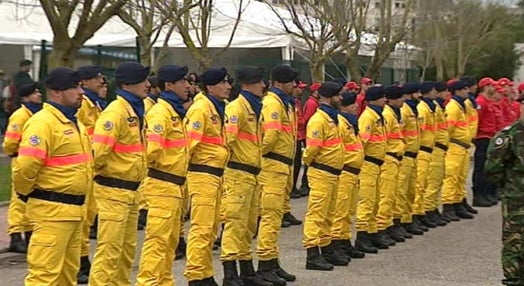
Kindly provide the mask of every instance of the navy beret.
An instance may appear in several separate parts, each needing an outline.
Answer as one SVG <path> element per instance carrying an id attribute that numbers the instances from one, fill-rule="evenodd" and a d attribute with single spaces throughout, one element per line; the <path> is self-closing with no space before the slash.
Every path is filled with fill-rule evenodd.
<path id="1" fill-rule="evenodd" d="M 271 74 L 271 79 L 274 81 L 282 83 L 288 83 L 293 81 L 298 77 L 298 73 L 294 68 L 289 65 L 282 64 L 277 66 L 272 69 Z"/>
<path id="2" fill-rule="evenodd" d="M 428 93 L 435 87 L 433 82 L 425 81 L 427 82 L 424 82 L 419 85 L 420 91 L 422 94 L 426 94 Z"/>
<path id="3" fill-rule="evenodd" d="M 469 85 L 467 81 L 459 80 L 453 83 L 450 88 L 450 91 L 454 93 L 455 91 L 463 89 L 467 87 L 469 87 Z"/>
<path id="4" fill-rule="evenodd" d="M 103 71 L 103 68 L 99 66 L 94 65 L 91 65 L 87 66 L 83 66 L 77 69 L 77 71 L 79 75 L 82 80 L 86 80 L 94 78 L 100 75 L 102 75 Z"/>
<path id="5" fill-rule="evenodd" d="M 18 97 L 25 97 L 30 95 L 38 89 L 39 87 L 37 82 L 33 82 L 33 83 L 24 84 L 18 89 L 17 94 Z"/>
<path id="6" fill-rule="evenodd" d="M 443 82 L 435 82 L 435 88 L 437 92 L 442 92 L 446 90 L 447 90 L 447 85 Z"/>
<path id="7" fill-rule="evenodd" d="M 386 97 L 389 99 L 397 99 L 401 98 L 404 94 L 403 92 L 403 88 L 399 86 L 391 86 L 385 89 L 385 91 Z"/>
<path id="8" fill-rule="evenodd" d="M 319 95 L 323 97 L 329 98 L 335 96 L 340 93 L 343 87 L 340 83 L 327 81 L 329 82 L 322 83 L 318 91 Z"/>
<path id="9" fill-rule="evenodd" d="M 366 101 L 372 101 L 380 99 L 384 97 L 385 97 L 385 89 L 381 86 L 371 86 L 366 92 L 365 97 Z"/>
<path id="10" fill-rule="evenodd" d="M 157 88 L 158 86 L 158 76 L 154 75 L 156 76 L 152 76 L 148 78 L 149 83 L 150 81 L 151 88 Z"/>
<path id="11" fill-rule="evenodd" d="M 19 66 L 20 64 L 20 67 L 32 65 L 32 61 L 26 59 L 21 61 L 20 60 Z"/>
<path id="12" fill-rule="evenodd" d="M 239 83 L 250 84 L 258 83 L 264 79 L 264 72 L 262 68 L 254 66 L 244 66 L 242 67 L 241 67 L 237 70 L 236 77 Z"/>
<path id="13" fill-rule="evenodd" d="M 403 87 L 403 93 L 406 94 L 411 94 L 416 93 L 420 91 L 420 88 L 418 83 L 406 83 Z"/>
<path id="14" fill-rule="evenodd" d="M 223 68 L 211 68 L 205 71 L 200 77 L 200 81 L 204 86 L 211 85 L 209 86 L 215 85 L 225 80 L 229 82 L 229 76 L 228 76 L 226 68 L 222 67 Z"/>
<path id="15" fill-rule="evenodd" d="M 341 84 L 343 86 L 345 86 L 347 82 L 348 81 L 344 78 L 340 77 L 339 78 L 335 78 L 331 81 Z"/>
<path id="16" fill-rule="evenodd" d="M 186 66 L 170 65 L 163 65 L 158 71 L 158 80 L 165 82 L 174 82 L 182 79 L 186 76 L 188 72 L 188 67 Z"/>
<path id="17" fill-rule="evenodd" d="M 146 80 L 150 72 L 150 67 L 145 67 L 139 63 L 133 62 L 124 62 L 117 66 L 115 73 L 115 78 L 117 82 L 124 84 L 136 84 L 142 82 Z"/>
<path id="18" fill-rule="evenodd" d="M 460 80 L 465 82 L 469 85 L 467 86 L 469 87 L 473 86 L 477 84 L 476 80 L 473 77 L 469 76 L 465 76 L 461 78 L 460 79 Z"/>
<path id="19" fill-rule="evenodd" d="M 357 94 L 353 92 L 346 92 L 348 91 L 341 93 L 342 99 L 341 105 L 344 106 L 346 106 L 351 105 L 355 103 L 357 98 Z"/>
<path id="20" fill-rule="evenodd" d="M 65 67 L 59 67 L 50 71 L 45 80 L 45 84 L 48 89 L 60 91 L 78 87 L 81 79 L 77 72 L 69 68 Z"/>

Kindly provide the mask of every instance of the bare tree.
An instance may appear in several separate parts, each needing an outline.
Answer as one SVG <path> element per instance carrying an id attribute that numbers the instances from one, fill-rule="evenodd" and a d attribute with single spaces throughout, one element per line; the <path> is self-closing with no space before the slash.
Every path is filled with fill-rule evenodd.
<path id="1" fill-rule="evenodd" d="M 349 9 L 347 11 L 350 15 L 352 25 L 350 27 L 351 35 L 350 33 L 351 43 L 346 47 L 345 54 L 345 62 L 347 70 L 352 80 L 358 82 L 361 77 L 361 72 L 359 59 L 359 52 L 362 46 L 362 37 L 365 36 L 366 25 L 366 21 L 371 1 L 369 0 L 348 0 Z M 347 36 L 345 33 L 340 33 L 337 37 L 342 40 Z"/>

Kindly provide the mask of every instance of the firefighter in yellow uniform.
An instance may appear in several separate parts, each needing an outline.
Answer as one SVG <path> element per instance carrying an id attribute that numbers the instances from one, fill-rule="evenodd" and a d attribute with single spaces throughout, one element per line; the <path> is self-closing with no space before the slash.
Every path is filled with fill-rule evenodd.
<path id="1" fill-rule="evenodd" d="M 36 83 L 22 85 L 16 94 L 21 101 L 21 107 L 14 112 L 10 117 L 3 141 L 3 152 L 12 158 L 11 168 L 13 169 L 15 165 L 24 126 L 28 119 L 42 108 L 42 96 Z M 8 229 L 8 233 L 11 239 L 9 247 L 9 252 L 27 253 L 27 246 L 30 240 L 32 229 L 25 215 L 26 211 L 26 203 L 19 199 L 16 194 L 16 191 L 12 185 L 11 198 L 7 213 Z M 22 237 L 22 233 L 24 233 L 25 242 Z"/>
<path id="2" fill-rule="evenodd" d="M 402 87 L 404 95 L 407 97 L 405 103 L 401 109 L 401 116 L 403 119 L 403 128 L 402 132 L 406 146 L 403 158 L 399 167 L 399 179 L 397 196 L 395 202 L 394 218 L 393 220 L 395 233 L 396 232 L 407 238 L 412 238 L 412 235 L 422 235 L 423 231 L 419 228 L 417 223 L 412 220 L 412 206 L 415 194 L 416 181 L 417 177 L 417 163 L 416 159 L 419 151 L 420 143 L 420 127 L 417 106 L 419 102 L 420 94 L 418 83 L 408 83 Z"/>
<path id="3" fill-rule="evenodd" d="M 78 111 L 77 116 L 80 121 L 86 126 L 89 136 L 92 137 L 96 121 L 99 117 L 101 112 L 107 105 L 106 99 L 99 96 L 100 92 L 105 82 L 102 74 L 103 70 L 100 66 L 81 66 L 77 71 L 82 81 L 82 88 L 84 92 L 83 96 L 82 105 Z M 90 270 L 89 251 L 90 237 L 96 236 L 96 227 L 97 229 L 96 216 L 97 213 L 95 200 L 93 196 L 93 190 L 91 189 L 86 197 L 85 209 L 86 213 L 83 229 L 83 239 L 81 247 L 81 263 L 80 270 L 78 274 L 78 284 L 87 284 Z"/>
<path id="4" fill-rule="evenodd" d="M 365 98 L 368 104 L 359 118 L 359 129 L 365 155 L 360 174 L 360 181 L 359 200 L 357 210 L 357 219 L 356 224 L 357 234 L 356 247 L 361 251 L 365 253 L 377 253 L 378 249 L 387 249 L 389 246 L 382 236 L 378 236 L 377 222 L 376 218 L 379 200 L 379 182 L 381 171 L 380 169 L 384 161 L 386 154 L 386 138 L 385 121 L 382 115 L 383 109 L 386 103 L 385 91 L 383 87 L 371 87 L 366 91 Z"/>
<path id="5" fill-rule="evenodd" d="M 118 87 L 116 99 L 110 103 L 97 120 L 93 137 L 93 146 L 95 158 L 95 186 L 94 193 L 98 210 L 98 241 L 89 278 L 89 285 L 130 285 L 131 268 L 134 260 L 137 236 L 138 199 L 137 190 L 146 173 L 145 126 L 143 99 L 147 96 L 149 68 L 133 62 L 125 62 L 116 67 L 115 76 Z"/>
<path id="6" fill-rule="evenodd" d="M 260 118 L 262 105 L 260 99 L 263 95 L 265 85 L 263 80 L 264 74 L 263 69 L 253 66 L 245 66 L 238 69 L 236 78 L 242 89 L 238 97 L 227 105 L 225 112 L 227 117 L 226 126 L 226 137 L 231 156 L 224 174 L 224 193 L 222 201 L 224 230 L 222 235 L 221 258 L 224 269 L 224 280 L 222 285 L 239 285 L 270 286 L 274 284 L 265 281 L 255 273 L 252 260 L 251 249 L 252 240 L 256 232 L 259 195 L 259 191 L 257 187 L 257 176 L 260 172 L 261 162 L 260 144 L 261 134 Z M 240 265 L 240 276 L 237 270 L 237 260 Z"/>
<path id="7" fill-rule="evenodd" d="M 385 91 L 388 103 L 384 108 L 382 115 L 385 121 L 386 137 L 386 154 L 383 165 L 381 167 L 381 173 L 379 187 L 379 199 L 377 215 L 377 225 L 378 233 L 389 246 L 393 246 L 397 242 L 401 242 L 405 241 L 404 236 L 393 228 L 393 220 L 395 201 L 397 196 L 399 167 L 403 157 L 405 149 L 405 144 L 402 132 L 403 128 L 403 119 L 401 113 L 401 107 L 403 106 L 405 99 L 402 88 L 398 86 L 390 86 Z"/>
<path id="8" fill-rule="evenodd" d="M 350 92 L 342 92 L 342 100 L 339 109 L 339 123 L 338 127 L 343 141 L 345 151 L 344 156 L 344 165 L 339 180 L 337 195 L 336 209 L 333 220 L 333 225 L 331 231 L 332 244 L 341 251 L 348 257 L 348 262 L 352 258 L 364 258 L 366 255 L 351 245 L 352 231 L 352 223 L 357 211 L 358 195 L 358 177 L 364 157 L 362 144 L 358 135 L 358 117 L 357 119 L 358 105 L 356 102 L 357 94 Z"/>
<path id="9" fill-rule="evenodd" d="M 29 270 L 25 280 L 25 285 L 76 285 L 80 261 L 80 252 L 82 237 L 82 227 L 85 214 L 84 204 L 86 195 L 92 187 L 93 160 L 90 139 L 83 124 L 77 120 L 75 115 L 82 102 L 82 90 L 79 86 L 80 78 L 76 72 L 68 68 L 59 67 L 51 71 L 45 80 L 48 101 L 41 111 L 32 116 L 25 124 L 17 160 L 13 172 L 13 179 L 15 190 L 27 203 L 27 216 L 35 228 L 28 249 L 27 259 Z"/>
<path id="10" fill-rule="evenodd" d="M 449 137 L 445 114 L 445 107 L 444 103 L 447 96 L 447 87 L 445 83 L 439 82 L 435 82 L 435 88 L 437 93 L 435 98 L 436 108 L 435 114 L 436 124 L 435 144 L 428 170 L 426 192 L 424 198 L 425 211 L 428 219 L 438 226 L 445 226 L 448 222 L 442 218 L 438 208 L 440 200 L 440 191 L 443 183 L 445 166 L 444 167 L 445 156 L 449 143 Z"/>
<path id="11" fill-rule="evenodd" d="M 146 117 L 148 122 L 147 137 L 147 149 L 148 171 L 141 187 L 149 208 L 144 243 L 142 249 L 137 277 L 137 285 L 173 285 L 174 282 L 172 268 L 176 247 L 178 242 L 181 225 L 180 217 L 183 206 L 183 187 L 185 183 L 188 162 L 187 139 L 185 127 L 183 121 L 186 111 L 185 102 L 189 102 L 189 83 L 185 77 L 189 68 L 172 65 L 161 66 L 158 72 L 158 83 L 161 93 L 157 103 L 150 110 Z"/>
<path id="12" fill-rule="evenodd" d="M 306 148 L 303 155 L 303 161 L 308 167 L 308 178 L 310 191 L 304 225 L 303 245 L 307 251 L 306 269 L 313 270 L 333 270 L 334 266 L 343 266 L 348 265 L 348 259 L 342 251 L 331 242 L 331 230 L 336 210 L 339 178 L 344 164 L 344 146 L 339 128 L 338 108 L 342 98 L 340 94 L 343 85 L 335 82 L 324 82 L 319 89 L 320 106 L 308 122 L 306 132 Z"/>
<path id="13" fill-rule="evenodd" d="M 263 133 L 261 150 L 262 156 L 262 170 L 258 177 L 258 182 L 260 190 L 260 218 L 257 241 L 258 273 L 265 280 L 276 285 L 285 285 L 287 281 L 294 281 L 296 277 L 286 272 L 280 265 L 278 260 L 279 256 L 278 239 L 281 228 L 286 193 L 289 176 L 292 176 L 292 171 L 295 142 L 293 121 L 294 115 L 291 94 L 294 88 L 294 81 L 299 73 L 289 65 L 278 65 L 271 70 L 272 87 L 262 101 L 263 105 L 261 115 Z"/>
<path id="14" fill-rule="evenodd" d="M 432 221 L 427 219 L 425 212 L 425 194 L 427 186 L 428 171 L 432 156 L 433 149 L 435 144 L 435 139 L 437 128 L 435 115 L 436 111 L 436 105 L 434 101 L 436 97 L 436 91 L 433 82 L 424 82 L 420 84 L 420 90 L 422 95 L 421 100 L 417 106 L 421 131 L 420 136 L 420 143 L 419 152 L 417 158 L 417 179 L 414 200 L 412 206 L 412 210 L 413 220 L 417 221 L 423 230 L 426 231 L 430 228 L 435 228 L 436 224 Z"/>
<path id="15" fill-rule="evenodd" d="M 223 68 L 212 68 L 205 71 L 200 78 L 203 86 L 203 92 L 195 96 L 193 105 L 188 110 L 185 120 L 189 142 L 189 164 L 187 177 L 188 183 L 188 194 L 190 199 L 191 225 L 189 232 L 187 247 L 187 260 L 184 274 L 191 285 L 217 285 L 214 279 L 214 273 L 212 261 L 212 248 L 217 235 L 220 216 L 220 203 L 223 187 L 223 172 L 229 156 L 224 134 L 225 106 L 223 100 L 228 98 L 231 87 L 228 81 L 227 69 Z"/>
<path id="16" fill-rule="evenodd" d="M 450 91 L 453 95 L 445 109 L 446 118 L 450 140 L 449 147 L 446 153 L 445 160 L 445 174 L 442 191 L 443 217 L 452 221 L 457 221 L 461 219 L 472 219 L 474 216 L 467 212 L 463 205 L 464 196 L 462 190 L 464 184 L 466 184 L 465 179 L 463 175 L 464 171 L 463 169 L 468 167 L 464 163 L 464 157 L 469 157 L 469 150 L 472 137 L 467 116 L 466 105 L 468 98 L 469 87 L 467 81 L 457 81 L 451 84 Z"/>

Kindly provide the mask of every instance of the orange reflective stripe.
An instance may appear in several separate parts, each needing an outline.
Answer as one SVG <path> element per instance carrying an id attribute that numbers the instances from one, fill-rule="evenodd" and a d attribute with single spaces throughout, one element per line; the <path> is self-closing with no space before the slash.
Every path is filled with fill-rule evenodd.
<path id="1" fill-rule="evenodd" d="M 402 131 L 403 136 L 406 137 L 414 137 L 419 135 L 419 132 L 416 130 L 406 130 Z"/>
<path id="2" fill-rule="evenodd" d="M 115 144 L 116 140 L 114 137 L 106 135 L 94 134 L 93 133 L 92 141 L 93 139 L 93 143 L 98 143 L 107 145 L 112 146 Z"/>
<path id="3" fill-rule="evenodd" d="M 443 130 L 447 129 L 447 124 L 445 123 L 440 123 L 437 125 L 438 129 Z"/>
<path id="4" fill-rule="evenodd" d="M 147 139 L 152 142 L 156 142 L 160 144 L 163 147 L 168 148 L 172 148 L 183 147 L 187 145 L 187 141 L 184 137 L 184 139 L 176 139 L 170 140 L 165 138 L 158 134 L 148 134 Z"/>
<path id="5" fill-rule="evenodd" d="M 94 133 L 94 128 L 91 128 L 87 129 L 87 131 L 88 135 L 92 136 Z"/>
<path id="6" fill-rule="evenodd" d="M 474 115 L 470 116 L 468 118 L 469 121 L 477 121 L 478 119 L 478 117 Z"/>
<path id="7" fill-rule="evenodd" d="M 403 137 L 401 133 L 399 132 L 397 133 L 389 133 L 387 136 L 388 139 L 402 139 Z"/>
<path id="8" fill-rule="evenodd" d="M 253 134 L 241 131 L 239 133 L 238 131 L 237 137 L 240 139 L 256 142 L 258 142 L 259 138 L 258 138 L 257 134 Z"/>
<path id="9" fill-rule="evenodd" d="M 323 143 L 323 141 L 319 139 L 309 139 L 309 137 L 306 141 L 306 145 L 309 146 L 313 146 L 322 147 Z"/>
<path id="10" fill-rule="evenodd" d="M 386 140 L 386 136 L 384 135 L 370 135 L 369 140 L 369 141 L 374 142 L 381 142 L 385 140 Z"/>
<path id="11" fill-rule="evenodd" d="M 226 128 L 226 132 L 229 133 L 237 133 L 238 131 L 238 126 L 236 125 L 227 125 Z"/>
<path id="12" fill-rule="evenodd" d="M 345 146 L 345 150 L 348 151 L 358 151 L 362 149 L 362 147 L 360 143 L 355 143 L 353 144 L 346 144 Z"/>
<path id="13" fill-rule="evenodd" d="M 39 148 L 31 147 L 21 147 L 18 152 L 19 156 L 27 156 L 36 157 L 40 159 L 45 159 L 47 156 L 47 152 L 44 150 Z"/>
<path id="14" fill-rule="evenodd" d="M 117 153 L 130 153 L 141 152 L 144 150 L 144 146 L 140 143 L 134 144 L 126 144 L 116 143 L 113 147 L 113 151 L 114 151 Z"/>
<path id="15" fill-rule="evenodd" d="M 188 135 L 192 140 L 196 140 L 199 141 L 203 143 L 212 144 L 222 145 L 223 143 L 223 139 L 222 137 L 204 136 L 203 134 L 196 132 L 190 131 L 189 133 L 188 131 Z"/>
<path id="16" fill-rule="evenodd" d="M 367 133 L 361 133 L 359 134 L 361 138 L 366 140 L 370 139 L 371 135 Z"/>
<path id="17" fill-rule="evenodd" d="M 268 122 L 263 125 L 263 129 L 265 130 L 270 129 L 275 129 L 289 133 L 293 131 L 293 130 L 292 126 L 286 125 L 284 125 L 279 122 Z"/>
<path id="18" fill-rule="evenodd" d="M 450 120 L 446 122 L 450 125 L 452 125 L 458 127 L 466 127 L 468 126 L 468 122 L 464 121 L 458 121 Z"/>
<path id="19" fill-rule="evenodd" d="M 338 144 L 342 143 L 342 139 L 340 138 L 337 138 L 333 139 L 327 140 L 323 142 L 323 146 L 329 147 L 330 146 L 334 146 Z"/>
<path id="20" fill-rule="evenodd" d="M 59 166 L 70 165 L 88 162 L 91 160 L 91 155 L 88 153 L 82 153 L 80 154 L 70 155 L 64 156 L 60 156 L 52 157 L 45 159 L 44 164 L 44 165 L 49 166 Z"/>
<path id="21" fill-rule="evenodd" d="M 422 125 L 421 128 L 423 130 L 431 131 L 435 131 L 436 129 L 436 127 L 432 125 Z"/>
<path id="22" fill-rule="evenodd" d="M 4 137 L 7 138 L 18 140 L 20 140 L 22 136 L 21 133 L 17 132 L 6 131 Z"/>
<path id="23" fill-rule="evenodd" d="M 326 140 L 324 141 L 320 139 L 307 139 L 307 145 L 311 146 L 326 147 L 334 146 L 343 142 L 342 141 L 340 138 L 336 138 L 334 139 Z"/>

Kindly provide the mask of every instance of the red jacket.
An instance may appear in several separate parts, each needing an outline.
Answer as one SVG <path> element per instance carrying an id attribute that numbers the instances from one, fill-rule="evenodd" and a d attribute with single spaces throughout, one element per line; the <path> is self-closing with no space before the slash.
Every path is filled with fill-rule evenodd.
<path id="1" fill-rule="evenodd" d="M 356 102 L 358 105 L 358 111 L 357 115 L 360 116 L 361 113 L 365 110 L 366 106 L 365 95 L 364 93 L 359 93 L 357 97 Z"/>
<path id="2" fill-rule="evenodd" d="M 300 98 L 294 98 L 295 103 L 295 107 L 297 119 L 297 140 L 305 140 L 306 138 L 306 120 L 304 119 L 304 115 L 302 105 Z"/>
<path id="3" fill-rule="evenodd" d="M 305 103 L 303 110 L 303 117 L 306 123 L 306 124 L 316 111 L 319 105 L 319 103 L 318 99 L 312 96 L 309 96 Z"/>
<path id="4" fill-rule="evenodd" d="M 495 134 L 506 126 L 503 111 L 499 102 L 486 98 L 483 94 L 479 94 L 479 95 L 476 99 L 477 104 L 479 105 L 478 116 L 479 119 L 478 126 L 477 138 L 492 138 Z"/>
<path id="5" fill-rule="evenodd" d="M 502 98 L 500 101 L 501 107 L 504 115 L 505 123 L 504 121 L 505 126 L 511 125 L 517 118 L 517 117 L 514 111 L 508 98 L 506 97 L 502 97 Z"/>
<path id="6" fill-rule="evenodd" d="M 512 102 L 511 106 L 513 110 L 514 116 L 515 114 L 515 119 L 513 120 L 518 120 L 521 116 L 520 107 L 520 103 L 515 101 L 513 102 Z"/>

